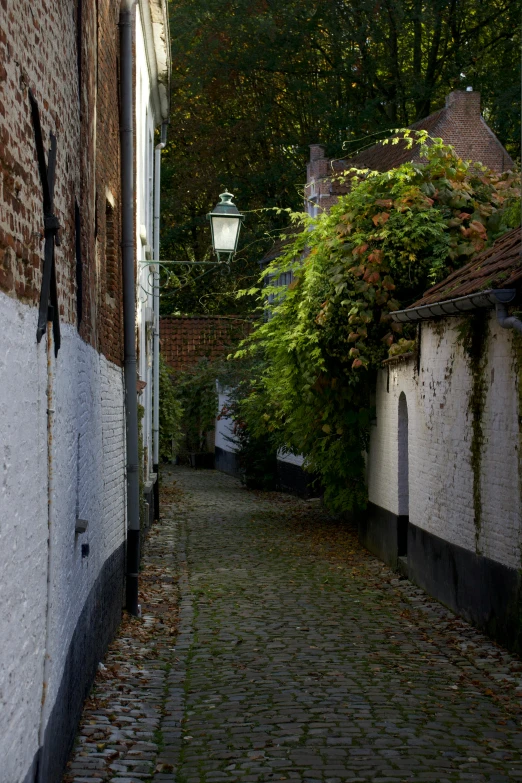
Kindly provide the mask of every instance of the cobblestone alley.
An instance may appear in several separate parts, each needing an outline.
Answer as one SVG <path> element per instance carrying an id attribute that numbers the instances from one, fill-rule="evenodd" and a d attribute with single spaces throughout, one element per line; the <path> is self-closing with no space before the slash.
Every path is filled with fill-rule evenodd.
<path id="1" fill-rule="evenodd" d="M 281 495 L 249 492 L 234 479 L 216 472 L 174 468 L 164 477 L 163 519 L 151 530 L 145 552 L 142 582 L 143 619 L 126 619 L 100 671 L 89 700 L 66 780 L 77 783 L 159 781 L 174 783 L 263 783 L 270 781 L 338 783 L 346 781 L 522 781 L 521 662 L 503 651 L 361 549 L 352 530 L 327 516 L 316 501 L 307 502 Z"/>

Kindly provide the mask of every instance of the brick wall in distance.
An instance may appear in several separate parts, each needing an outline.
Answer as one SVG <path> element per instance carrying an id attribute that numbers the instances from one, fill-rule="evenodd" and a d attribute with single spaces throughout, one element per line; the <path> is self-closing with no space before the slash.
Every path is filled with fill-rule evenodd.
<path id="1" fill-rule="evenodd" d="M 251 322 L 244 319 L 221 316 L 165 316 L 160 319 L 160 350 L 165 361 L 174 370 L 181 371 L 191 367 L 204 357 L 212 360 L 226 356 L 250 331 L 252 327 Z"/>

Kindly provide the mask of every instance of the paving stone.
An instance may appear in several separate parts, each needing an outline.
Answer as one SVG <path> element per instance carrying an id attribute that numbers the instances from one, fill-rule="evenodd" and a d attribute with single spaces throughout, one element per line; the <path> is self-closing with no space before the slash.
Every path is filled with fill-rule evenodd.
<path id="1" fill-rule="evenodd" d="M 364 551 L 350 525 L 330 517 L 319 505 L 277 494 L 246 491 L 234 478 L 212 471 L 168 468 L 163 479 L 162 519 L 150 530 L 145 546 L 141 581 L 143 618 L 125 621 L 88 699 L 66 783 L 94 783 L 101 780 L 122 783 L 176 783 L 269 783 L 283 779 L 291 783 L 401 783 L 405 781 L 472 781 L 492 783 L 522 779 L 522 700 L 520 662 Z"/>

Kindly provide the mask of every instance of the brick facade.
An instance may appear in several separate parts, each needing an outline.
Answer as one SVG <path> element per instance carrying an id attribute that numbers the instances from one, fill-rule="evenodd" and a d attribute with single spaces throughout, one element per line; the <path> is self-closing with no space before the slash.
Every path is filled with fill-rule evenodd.
<path id="1" fill-rule="evenodd" d="M 74 2 L 63 3 L 60 9 L 50 2 L 41 2 L 37 8 L 27 0 L 19 0 L 16 10 L 5 0 L 0 11 L 3 22 L 0 29 L 0 257 L 0 290 L 26 303 L 38 304 L 42 274 L 43 240 L 42 191 L 38 173 L 35 143 L 28 94 L 30 87 L 39 105 L 45 148 L 51 132 L 57 136 L 57 154 L 54 205 L 61 227 L 60 244 L 55 253 L 60 317 L 66 323 L 77 324 L 79 312 L 76 237 L 78 218 L 81 228 L 81 323 L 78 328 L 83 339 L 118 364 L 122 361 L 121 328 L 121 269 L 119 245 L 119 198 L 118 29 L 119 1 L 101 0 L 98 4 Z M 113 240 L 107 237 L 106 216 L 108 202 L 113 210 Z M 110 294 L 107 290 L 107 247 L 109 243 L 113 267 Z"/>
<path id="2" fill-rule="evenodd" d="M 97 298 L 99 310 L 99 317 L 97 348 L 110 360 L 120 366 L 123 359 L 122 283 L 120 238 L 121 232 L 120 209 L 120 152 L 118 83 L 119 57 L 119 4 L 111 0 L 98 0 L 98 52 L 96 158 L 96 227 L 95 250 L 98 260 Z"/>
<path id="3" fill-rule="evenodd" d="M 14 783 L 58 783 L 73 741 L 82 701 L 121 615 L 126 528 L 125 451 L 120 230 L 119 85 L 119 0 L 0 1 L 0 332 L 2 336 L 0 402 L 0 449 L 4 465 L 0 497 L 0 582 L 5 610 L 0 618 L 0 779 Z M 46 158 L 52 132 L 57 143 L 54 212 L 61 226 L 55 259 L 62 345 L 56 357 L 50 331 L 37 343 L 36 334 L 44 255 L 44 214 L 29 91 L 38 103 Z M 86 520 L 86 528 L 77 528 L 77 519 Z"/>

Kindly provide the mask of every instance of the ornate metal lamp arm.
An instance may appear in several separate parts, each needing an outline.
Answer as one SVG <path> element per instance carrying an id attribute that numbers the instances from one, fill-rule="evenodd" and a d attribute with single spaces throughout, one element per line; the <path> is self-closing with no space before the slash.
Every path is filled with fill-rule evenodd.
<path id="1" fill-rule="evenodd" d="M 155 260 L 157 261 L 148 260 L 146 261 L 138 261 L 143 266 L 157 265 L 166 269 L 170 266 L 177 265 L 186 267 L 188 269 L 199 267 L 222 267 L 228 266 L 228 262 L 220 261 L 193 261 L 171 260 Z"/>
<path id="2" fill-rule="evenodd" d="M 191 279 L 194 281 L 207 274 L 214 269 L 219 268 L 221 273 L 225 275 L 230 274 L 230 263 L 221 261 L 199 262 L 195 262 L 175 260 L 164 260 L 156 261 L 148 260 L 146 261 L 139 261 L 140 267 L 147 267 L 156 266 L 163 269 L 167 272 L 173 272 L 169 267 L 176 266 L 183 267 L 183 274 L 178 278 L 186 282 L 178 287 L 183 289 L 190 278 L 190 270 L 195 269 L 201 273 Z M 153 273 L 149 271 L 147 285 L 140 284 L 141 289 L 148 295 L 153 293 L 154 284 L 152 281 Z M 169 278 L 164 283 L 159 282 L 159 288 L 163 288 L 169 285 Z"/>

